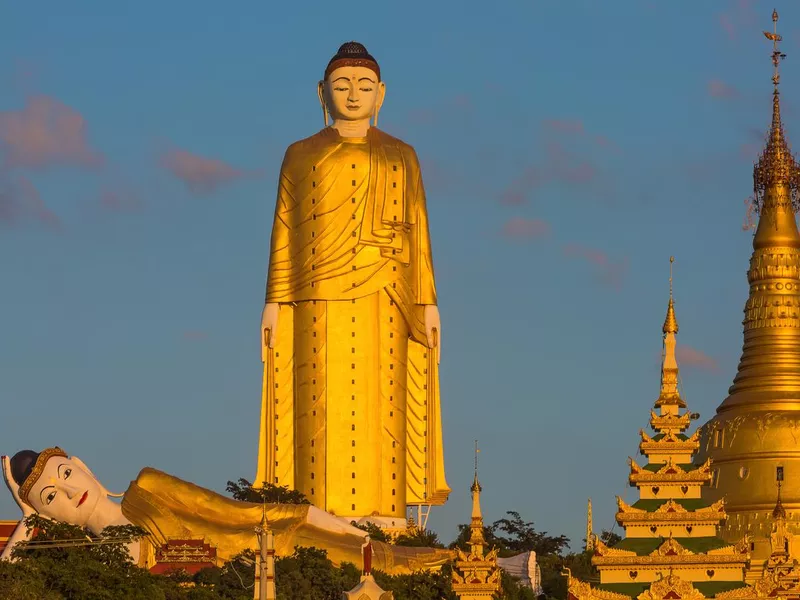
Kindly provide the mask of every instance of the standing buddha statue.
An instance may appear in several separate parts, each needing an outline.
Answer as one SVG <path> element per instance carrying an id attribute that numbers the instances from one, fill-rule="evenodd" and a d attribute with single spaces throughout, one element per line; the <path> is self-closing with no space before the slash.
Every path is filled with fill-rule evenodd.
<path id="1" fill-rule="evenodd" d="M 367 517 L 384 526 L 403 527 L 407 504 L 444 504 L 449 493 L 444 474 L 438 376 L 441 339 L 426 203 L 419 162 L 413 147 L 377 129 L 378 114 L 386 92 L 379 65 L 362 44 L 351 42 L 343 44 L 329 63 L 317 88 L 326 126 L 321 131 L 288 147 L 282 164 L 272 233 L 265 305 L 261 325 L 264 368 L 257 483 L 275 483 L 302 491 L 315 506 L 349 520 Z"/>

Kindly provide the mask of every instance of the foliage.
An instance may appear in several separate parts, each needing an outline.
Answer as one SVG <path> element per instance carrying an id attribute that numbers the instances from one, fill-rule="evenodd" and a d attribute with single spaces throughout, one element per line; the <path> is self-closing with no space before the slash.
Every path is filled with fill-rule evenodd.
<path id="1" fill-rule="evenodd" d="M 533 522 L 525 522 L 517 511 L 506 511 L 509 518 L 505 518 L 495 521 L 491 527 L 493 533 L 496 537 L 498 545 L 504 549 L 518 553 L 528 551 L 536 552 L 537 557 L 541 555 L 560 554 L 569 546 L 569 540 L 565 535 L 555 536 L 550 536 L 545 532 L 536 532 Z"/>
<path id="2" fill-rule="evenodd" d="M 363 525 L 359 524 L 355 521 L 351 521 L 352 526 L 367 532 L 369 534 L 370 540 L 379 542 L 392 543 L 390 538 L 383 529 L 373 523 L 368 522 Z"/>
<path id="3" fill-rule="evenodd" d="M 223 566 L 204 569 L 194 575 L 179 571 L 164 575 L 154 575 L 134 565 L 127 550 L 128 541 L 145 535 L 144 531 L 132 526 L 107 528 L 100 536 L 93 536 L 79 527 L 47 520 L 35 516 L 26 521 L 36 540 L 88 540 L 104 543 L 63 548 L 19 547 L 14 551 L 15 563 L 0 563 L 0 598 L 14 600 L 249 600 L 253 598 L 255 552 L 245 551 Z M 529 550 L 536 551 L 541 566 L 545 596 L 549 598 L 565 598 L 566 582 L 561 573 L 564 567 L 570 568 L 575 576 L 587 579 L 594 577 L 588 553 L 561 555 L 567 543 L 564 536 L 551 536 L 535 531 L 533 523 L 525 522 L 518 513 L 508 512 L 506 517 L 483 529 L 487 542 L 511 554 Z M 291 556 L 276 559 L 276 586 L 279 599 L 340 600 L 343 591 L 352 589 L 359 582 L 360 570 L 348 562 L 336 568 L 322 549 L 297 547 Z M 450 565 L 445 565 L 438 573 L 421 572 L 393 576 L 377 571 L 372 572 L 379 585 L 394 594 L 395 600 L 456 600 L 452 590 Z M 533 592 L 503 572 L 501 598 L 508 600 L 533 600 Z M 442 547 L 437 534 L 431 531 L 419 530 L 398 539 L 397 544 L 420 547 Z M 245 479 L 228 485 L 230 493 L 247 495 L 252 488 Z M 458 537 L 449 547 L 465 547 L 470 533 L 467 525 L 461 525 Z M 387 537 L 385 533 L 373 525 L 361 526 L 376 540 Z"/>
<path id="4" fill-rule="evenodd" d="M 243 478 L 239 478 L 237 482 L 231 481 L 227 481 L 226 490 L 236 500 L 257 503 L 306 504 L 311 504 L 303 493 L 297 490 L 291 490 L 286 486 L 278 486 L 265 482 L 263 483 L 261 488 L 255 488 L 251 482 Z"/>
<path id="5" fill-rule="evenodd" d="M 394 600 L 457 600 L 452 590 L 451 581 L 451 570 L 447 566 L 437 573 L 420 572 L 404 575 L 390 576 L 378 571 L 373 572 L 376 581 L 384 590 L 393 592 Z"/>
<path id="6" fill-rule="evenodd" d="M 431 530 L 417 528 L 410 532 L 399 536 L 394 540 L 394 544 L 398 546 L 436 548 L 444 548 L 444 546 L 440 541 L 437 533 Z"/>
<path id="7" fill-rule="evenodd" d="M 614 546 L 622 540 L 622 536 L 612 531 L 608 530 L 603 530 L 599 536 L 601 541 L 608 546 Z"/>
<path id="8" fill-rule="evenodd" d="M 500 597 L 504 600 L 537 600 L 533 590 L 520 583 L 520 581 L 503 571 L 501 571 L 501 588 L 502 592 Z"/>
<path id="9" fill-rule="evenodd" d="M 359 573 L 354 565 L 343 565 L 343 569 L 336 569 L 328 558 L 326 551 L 313 548 L 296 547 L 292 556 L 276 559 L 276 584 L 278 600 L 294 600 L 300 598 L 311 600 L 340 600 L 343 592 L 351 589 L 359 582 Z"/>
<path id="10" fill-rule="evenodd" d="M 498 548 L 500 556 L 505 556 L 519 554 L 516 552 L 506 551 L 501 542 L 495 534 L 492 526 L 483 526 L 483 536 L 489 548 Z M 469 524 L 458 524 L 459 531 L 459 535 L 449 546 L 450 549 L 458 548 L 464 551 L 469 551 L 469 546 L 468 542 L 471 535 L 471 530 Z"/>
<path id="11" fill-rule="evenodd" d="M 143 534 L 142 530 L 131 526 L 107 528 L 99 537 L 93 537 L 79 527 L 53 521 L 34 515 L 26 519 L 26 527 L 33 532 L 32 541 L 62 543 L 66 540 L 91 541 L 93 545 L 42 548 L 21 546 L 14 549 L 15 562 L 0 564 L 0 597 L 11 599 L 43 598 L 47 600 L 56 600 L 78 598 L 85 600 L 172 600 L 186 597 L 170 593 L 170 589 L 180 592 L 176 585 L 165 578 L 159 578 L 134 566 L 126 547 L 126 542 Z"/>

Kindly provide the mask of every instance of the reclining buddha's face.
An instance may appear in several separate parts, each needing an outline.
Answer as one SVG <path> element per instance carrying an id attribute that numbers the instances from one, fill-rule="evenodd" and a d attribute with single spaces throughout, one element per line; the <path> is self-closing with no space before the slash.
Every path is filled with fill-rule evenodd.
<path id="1" fill-rule="evenodd" d="M 71 457 L 53 456 L 47 460 L 41 475 L 32 486 L 27 498 L 28 503 L 40 514 L 49 518 L 79 526 L 85 526 L 94 512 L 101 497 L 105 496 L 105 490 L 88 468 L 79 459 Z"/>

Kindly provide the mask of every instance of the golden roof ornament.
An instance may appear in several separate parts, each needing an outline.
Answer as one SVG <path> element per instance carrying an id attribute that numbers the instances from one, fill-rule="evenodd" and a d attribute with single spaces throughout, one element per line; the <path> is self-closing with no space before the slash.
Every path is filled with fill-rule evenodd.
<path id="1" fill-rule="evenodd" d="M 765 37 L 773 42 L 772 62 L 774 68 L 772 80 L 774 86 L 773 95 L 773 114 L 766 145 L 754 167 L 754 203 L 757 211 L 762 212 L 767 198 L 767 188 L 778 185 L 787 185 L 789 189 L 788 197 L 775 198 L 776 205 L 790 203 L 793 211 L 800 211 L 800 169 L 791 151 L 783 129 L 780 110 L 780 93 L 778 88 L 780 81 L 779 64 L 787 56 L 778 49 L 778 43 L 782 41 L 782 37 L 777 31 L 778 12 L 774 10 L 772 14 L 773 32 L 763 31 Z"/>
<path id="2" fill-rule="evenodd" d="M 673 334 L 677 334 L 679 329 L 674 309 L 673 290 L 673 270 L 674 256 L 670 256 L 669 297 L 668 308 L 664 324 L 662 329 L 664 334 L 672 333 Z"/>

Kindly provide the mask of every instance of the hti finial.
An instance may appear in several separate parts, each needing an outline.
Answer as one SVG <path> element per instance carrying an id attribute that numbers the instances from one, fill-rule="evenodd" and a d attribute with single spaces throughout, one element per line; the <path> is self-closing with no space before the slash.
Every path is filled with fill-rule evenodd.
<path id="1" fill-rule="evenodd" d="M 474 479 L 473 484 L 471 487 L 471 491 L 476 492 L 481 492 L 481 487 L 478 478 L 478 455 L 480 452 L 478 445 L 478 440 L 475 440 L 474 453 Z"/>
<path id="2" fill-rule="evenodd" d="M 754 168 L 754 200 L 755 210 L 762 215 L 767 201 L 767 190 L 779 185 L 789 185 L 788 194 L 772 192 L 770 202 L 775 206 L 786 205 L 796 212 L 800 207 L 800 172 L 784 135 L 781 118 L 779 85 L 780 81 L 779 65 L 786 56 L 778 47 L 783 38 L 777 31 L 778 13 L 774 10 L 772 14 L 773 32 L 763 31 L 764 36 L 774 44 L 771 57 L 774 68 L 772 78 L 773 83 L 772 120 L 766 145 Z"/>
<path id="3" fill-rule="evenodd" d="M 670 256 L 669 296 L 668 309 L 662 330 L 664 334 L 678 334 L 678 325 L 674 310 L 673 289 L 673 270 L 674 256 Z"/>
<path id="4" fill-rule="evenodd" d="M 672 301 L 673 295 L 673 270 L 674 256 L 670 256 L 670 267 L 669 286 L 669 290 L 670 298 Z"/>
<path id="5" fill-rule="evenodd" d="M 773 26 L 773 32 L 763 31 L 764 35 L 773 42 L 772 62 L 774 67 L 774 71 L 772 79 L 776 92 L 780 81 L 779 67 L 780 61 L 784 59 L 787 56 L 778 49 L 778 43 L 782 40 L 782 36 L 777 33 L 777 24 L 779 17 L 777 11 L 773 10 L 772 16 Z"/>

